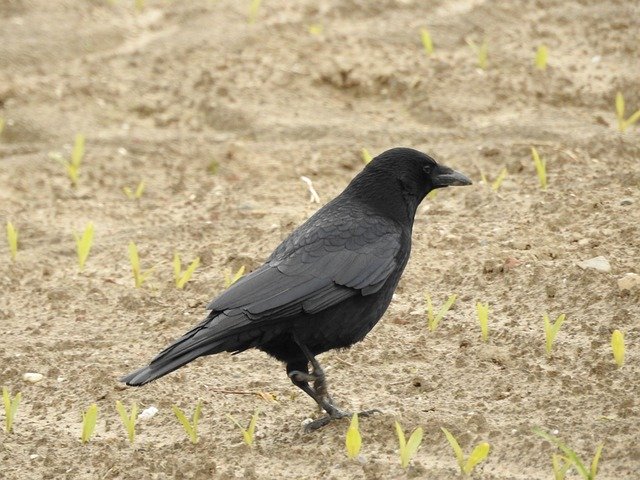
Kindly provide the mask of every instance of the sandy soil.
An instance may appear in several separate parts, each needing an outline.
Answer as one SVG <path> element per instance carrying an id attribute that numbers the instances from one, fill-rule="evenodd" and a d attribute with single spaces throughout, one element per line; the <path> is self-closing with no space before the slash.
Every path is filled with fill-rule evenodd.
<path id="1" fill-rule="evenodd" d="M 640 4 L 636 1 L 433 1 L 391 0 L 263 1 L 256 24 L 247 23 L 248 1 L 149 2 L 137 13 L 132 1 L 4 0 L 0 5 L 0 116 L 7 122 L 0 138 L 0 224 L 10 220 L 20 231 L 20 251 L 14 264 L 4 242 L 0 246 L 0 383 L 23 395 L 12 435 L 0 433 L 0 476 L 7 479 L 330 478 L 455 478 L 458 468 L 440 427 L 456 433 L 465 452 L 482 440 L 491 443 L 491 454 L 473 475 L 485 479 L 549 479 L 553 446 L 532 433 L 533 426 L 556 432 L 589 461 L 598 442 L 604 442 L 599 479 L 640 479 L 640 289 L 620 290 L 617 281 L 628 273 L 640 273 L 640 128 L 617 131 L 614 109 L 615 92 L 623 91 L 629 114 L 640 107 Z M 376 153 L 397 145 L 413 146 L 472 176 L 475 186 L 444 191 L 423 204 L 416 220 L 413 255 L 388 313 L 365 341 L 349 350 L 322 355 L 336 400 L 348 409 L 379 408 L 384 413 L 361 421 L 363 448 L 360 461 L 348 461 L 344 449 L 345 420 L 305 435 L 301 421 L 318 415 L 311 401 L 291 386 L 280 364 L 259 352 L 203 359 L 143 389 L 121 388 L 116 378 L 142 364 L 203 316 L 205 303 L 222 290 L 226 270 L 257 267 L 285 235 L 317 209 L 299 176 L 309 176 L 324 203 L 336 195 L 361 168 L 360 148 Z M 419 425 L 426 430 L 422 446 L 406 474 L 399 465 L 393 422 L 397 419 L 410 430 Z M 139 423 L 135 445 L 130 447 L 113 405 L 116 400 L 159 408 L 157 416 Z M 82 131 L 87 139 L 79 186 L 74 189 L 50 151 L 68 155 L 74 135 Z M 173 403 L 191 411 L 198 398 L 204 401 L 200 444 L 191 446 L 170 410 Z M 439 305 L 451 293 L 459 294 L 458 302 L 433 334 L 426 329 L 424 296 L 428 291 Z M 171 259 L 176 248 L 187 261 L 199 255 L 203 263 L 183 292 L 173 286 Z M 84 272 L 77 272 L 72 232 L 82 230 L 88 221 L 95 223 L 96 239 Z M 130 240 L 138 243 L 143 268 L 155 268 L 142 289 L 134 289 L 126 249 Z M 545 357 L 542 314 L 567 315 L 550 359 Z M 89 445 L 79 443 L 81 411 L 94 401 L 101 407 L 97 431 Z M 260 408 L 255 449 L 247 448 L 226 414 L 245 421 Z M 627 364 L 617 369 L 608 346 L 613 329 L 626 332 Z M 490 341 L 482 343 L 474 311 L 475 301 L 491 302 Z M 536 146 L 548 164 L 549 190 L 539 190 L 529 147 Z M 490 67 L 481 72 L 466 41 L 487 38 Z M 543 41 L 550 47 L 550 67 L 542 73 L 532 67 L 534 48 Z M 612 266 L 608 273 L 578 267 L 579 261 L 604 255 Z M 497 193 L 480 181 L 482 170 L 492 180 L 504 165 L 510 173 Z M 427 59 L 420 42 L 420 28 L 427 26 L 434 39 L 436 55 Z M 145 180 L 147 187 L 140 201 L 126 199 L 121 190 Z M 26 371 L 45 375 L 37 384 L 22 380 Z M 277 403 L 260 398 L 259 391 L 273 394 Z M 309 25 L 322 25 L 322 33 L 310 34 Z"/>

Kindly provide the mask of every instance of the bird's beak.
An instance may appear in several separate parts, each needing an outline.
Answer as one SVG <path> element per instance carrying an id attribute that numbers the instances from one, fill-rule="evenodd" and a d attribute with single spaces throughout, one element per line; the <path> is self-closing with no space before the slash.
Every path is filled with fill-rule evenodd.
<path id="1" fill-rule="evenodd" d="M 433 183 L 435 187 L 460 186 L 471 185 L 472 181 L 467 176 L 448 167 L 440 165 L 437 170 L 433 175 Z"/>

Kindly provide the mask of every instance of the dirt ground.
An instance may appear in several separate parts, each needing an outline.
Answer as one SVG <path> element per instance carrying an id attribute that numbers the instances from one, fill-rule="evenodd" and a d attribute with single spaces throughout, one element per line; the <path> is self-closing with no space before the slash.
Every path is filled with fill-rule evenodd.
<path id="1" fill-rule="evenodd" d="M 256 23 L 247 22 L 250 1 L 149 1 L 137 12 L 132 1 L 4 0 L 0 4 L 0 117 L 6 121 L 0 137 L 0 224 L 12 221 L 21 235 L 17 261 L 11 262 L 5 240 L 0 244 L 0 383 L 23 395 L 12 434 L 0 433 L 0 477 L 8 479 L 405 478 L 451 479 L 459 473 L 441 426 L 454 432 L 466 453 L 481 440 L 491 443 L 491 453 L 472 475 L 482 479 L 550 479 L 553 446 L 531 432 L 535 426 L 556 433 L 589 462 L 598 443 L 604 442 L 598 479 L 640 479 L 640 286 L 622 289 L 617 282 L 629 273 L 640 273 L 640 126 L 618 132 L 614 104 L 616 91 L 624 93 L 628 116 L 640 107 L 640 4 L 636 1 L 434 1 L 394 0 L 262 1 Z M 144 388 L 123 388 L 116 379 L 145 362 L 205 315 L 204 305 L 224 288 L 225 271 L 257 267 L 291 230 L 317 209 L 299 176 L 310 177 L 323 203 L 335 196 L 362 167 L 361 147 L 375 154 L 394 146 L 412 146 L 473 177 L 474 186 L 445 190 L 423 203 L 416 218 L 412 257 L 389 310 L 364 341 L 350 349 L 321 355 L 336 401 L 348 410 L 379 408 L 383 413 L 361 421 L 363 448 L 359 460 L 348 460 L 343 446 L 347 420 L 309 434 L 302 431 L 302 421 L 318 415 L 312 401 L 291 385 L 281 364 L 258 351 L 204 358 Z M 400 467 L 393 423 L 397 419 L 409 430 L 421 425 L 426 435 L 408 471 Z M 130 446 L 114 407 L 115 401 L 160 409 L 152 419 L 139 420 L 134 447 Z M 86 153 L 75 190 L 52 152 L 68 157 L 75 133 L 86 134 Z M 174 403 L 190 412 L 200 398 L 204 402 L 199 444 L 191 445 L 170 409 Z M 429 292 L 438 306 L 453 292 L 459 299 L 434 333 L 427 330 L 424 295 Z M 184 290 L 174 288 L 171 261 L 176 249 L 187 262 L 199 255 L 202 264 Z M 84 271 L 78 273 L 73 235 L 90 221 L 95 224 L 95 241 Z M 154 268 L 143 288 L 134 289 L 126 248 L 130 240 L 138 244 L 143 269 Z M 542 314 L 567 315 L 549 359 L 545 355 Z M 80 443 L 81 412 L 94 401 L 101 408 L 96 433 L 88 445 Z M 248 448 L 227 414 L 245 422 L 259 408 L 256 447 Z M 482 343 L 475 315 L 476 300 L 491 303 L 490 337 Z M 609 343 L 614 328 L 626 333 L 626 365 L 616 368 Z M 549 189 L 541 192 L 530 155 L 534 145 L 548 164 Z M 468 42 L 487 38 L 489 68 L 480 71 Z M 541 42 L 549 46 L 549 69 L 540 72 L 533 68 L 534 50 Z M 610 272 L 579 267 L 578 263 L 601 255 L 609 260 Z M 420 28 L 431 31 L 436 53 L 429 59 L 421 47 Z M 481 171 L 492 181 L 503 166 L 509 173 L 497 193 L 481 180 Z M 147 186 L 140 200 L 127 199 L 122 190 L 143 180 Z M 22 379 L 27 371 L 45 375 L 37 384 Z"/>

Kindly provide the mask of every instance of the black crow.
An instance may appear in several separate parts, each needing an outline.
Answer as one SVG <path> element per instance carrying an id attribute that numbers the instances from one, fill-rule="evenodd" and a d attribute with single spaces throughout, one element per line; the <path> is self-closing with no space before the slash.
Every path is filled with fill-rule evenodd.
<path id="1" fill-rule="evenodd" d="M 346 348 L 363 339 L 386 311 L 410 255 L 412 230 L 417 207 L 430 191 L 438 188 L 472 184 L 466 176 L 438 163 L 428 155 L 409 148 L 393 148 L 373 159 L 350 183 L 342 193 L 319 210 L 279 245 L 262 266 L 239 280 L 207 305 L 210 312 L 207 318 L 165 349 L 146 366 L 122 378 L 130 386 L 140 386 L 157 379 L 200 357 L 225 351 L 236 353 L 252 348 L 257 348 L 285 363 L 288 375 L 292 382 L 310 396 L 328 414 L 308 427 L 315 428 L 347 415 L 336 407 L 328 392 L 325 374 L 315 356 L 331 349 Z"/>

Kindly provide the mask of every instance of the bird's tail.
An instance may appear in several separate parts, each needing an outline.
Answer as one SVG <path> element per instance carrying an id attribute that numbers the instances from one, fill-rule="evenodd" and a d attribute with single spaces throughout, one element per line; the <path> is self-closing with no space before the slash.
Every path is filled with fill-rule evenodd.
<path id="1" fill-rule="evenodd" d="M 213 314 L 207 319 L 177 340 L 155 357 L 148 366 L 139 369 L 119 379 L 131 386 L 141 386 L 157 379 L 179 368 L 201 356 L 214 354 L 226 351 L 240 351 L 246 348 L 241 343 L 238 335 L 231 328 L 231 331 L 225 329 L 211 328 L 211 322 Z"/>

